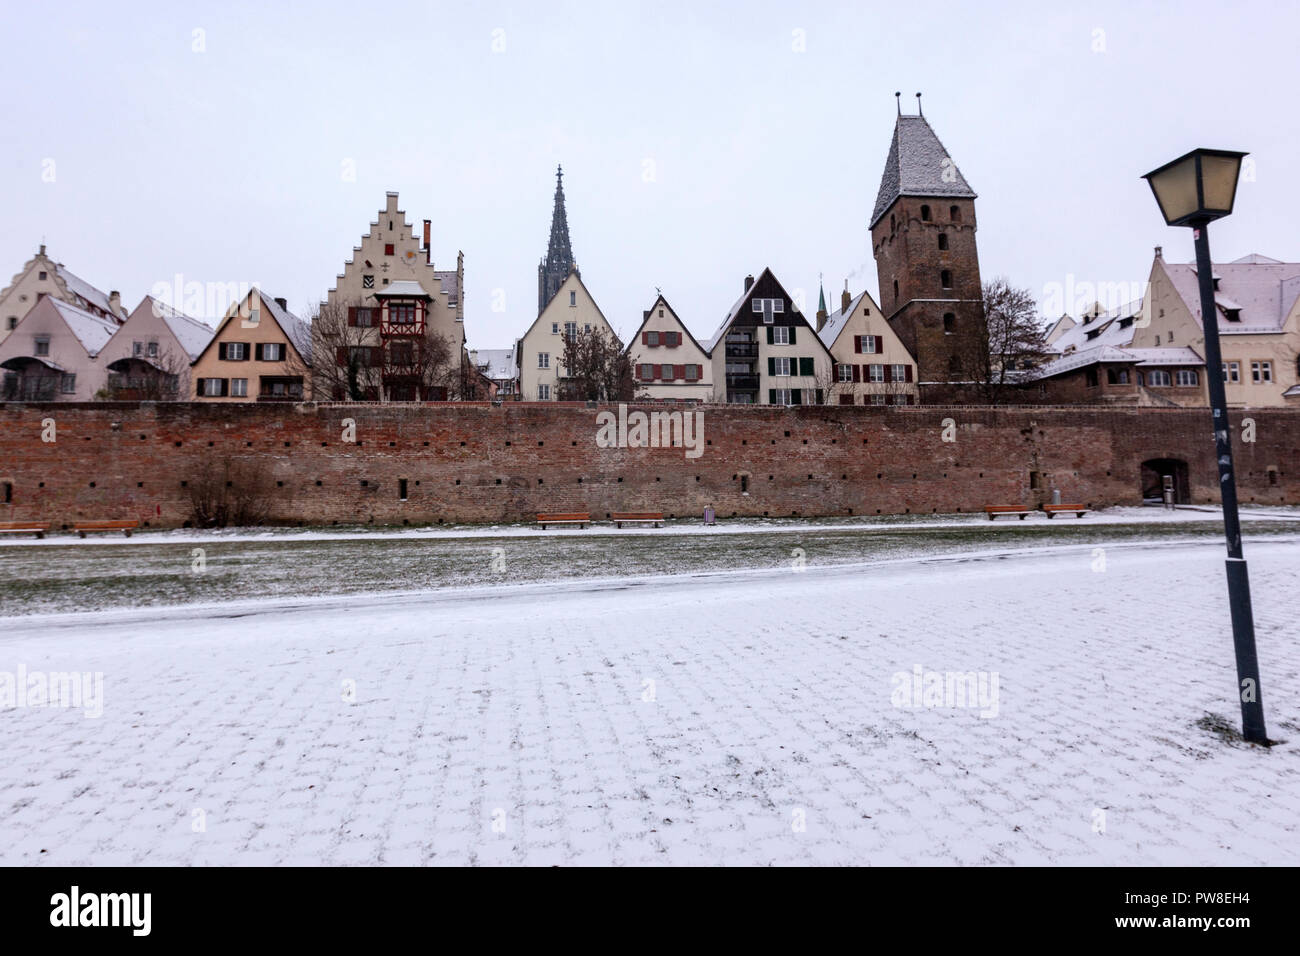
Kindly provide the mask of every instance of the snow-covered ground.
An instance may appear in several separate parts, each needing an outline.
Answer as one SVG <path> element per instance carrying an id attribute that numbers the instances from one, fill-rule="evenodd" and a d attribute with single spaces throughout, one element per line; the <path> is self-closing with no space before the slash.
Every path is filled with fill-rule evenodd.
<path id="1" fill-rule="evenodd" d="M 0 620 L 0 672 L 103 672 L 102 717 L 71 708 L 25 707 L 0 711 L 0 864 L 389 863 L 971 863 L 1214 864 L 1300 863 L 1300 646 L 1300 542 L 1280 537 L 1248 542 L 1267 718 L 1276 748 L 1250 748 L 1215 728 L 1238 722 L 1221 545 L 1172 540 L 916 557 L 864 564 L 585 581 L 20 617 Z M 974 706 L 905 706 L 915 671 L 982 674 L 987 695 Z"/>

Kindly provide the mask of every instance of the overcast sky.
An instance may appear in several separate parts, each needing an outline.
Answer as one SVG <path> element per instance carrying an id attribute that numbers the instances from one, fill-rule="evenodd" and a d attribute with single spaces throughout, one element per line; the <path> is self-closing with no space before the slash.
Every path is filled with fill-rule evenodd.
<path id="1" fill-rule="evenodd" d="M 585 281 L 616 330 L 631 334 L 660 288 L 697 336 L 708 336 L 742 289 L 743 276 L 767 266 L 815 311 L 819 273 L 833 301 L 845 283 L 879 296 L 867 227 L 892 133 L 897 89 L 908 112 L 922 90 L 925 114 L 976 193 L 982 277 L 1004 276 L 1046 300 L 1055 284 L 1143 282 L 1156 244 L 1175 262 L 1192 259 L 1190 232 L 1165 228 L 1141 174 L 1197 145 L 1250 150 L 1253 160 L 1234 215 L 1211 229 L 1216 261 L 1254 252 L 1300 262 L 1296 35 L 1300 17 L 1296 3 L 1072 3 L 1068 10 L 1041 3 L 520 3 L 263 3 L 4 4 L 0 86 L 7 100 L 0 129 L 0 282 L 7 282 L 42 242 L 76 274 L 133 304 L 160 281 L 257 282 L 301 312 L 322 298 L 392 189 L 414 228 L 432 219 L 434 264 L 453 269 L 457 250 L 465 252 L 469 347 L 506 347 L 536 316 L 536 266 L 547 244 L 556 162 L 563 162 L 573 249 Z"/>

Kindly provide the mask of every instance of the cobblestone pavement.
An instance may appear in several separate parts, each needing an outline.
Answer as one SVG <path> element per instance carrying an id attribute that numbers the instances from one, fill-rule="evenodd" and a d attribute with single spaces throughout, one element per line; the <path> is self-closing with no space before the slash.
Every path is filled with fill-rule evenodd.
<path id="1" fill-rule="evenodd" d="M 1270 541 L 1249 547 L 1265 703 L 1274 749 L 1249 748 L 1215 726 L 1239 721 L 1221 547 L 1182 543 L 901 561 L 854 568 L 788 570 L 365 597 L 0 619 L 0 672 L 103 672 L 103 715 L 40 705 L 0 710 L 0 864 L 686 864 L 1221 864 L 1300 863 L 1300 542 Z M 997 676 L 996 706 L 905 706 L 916 670 Z"/>

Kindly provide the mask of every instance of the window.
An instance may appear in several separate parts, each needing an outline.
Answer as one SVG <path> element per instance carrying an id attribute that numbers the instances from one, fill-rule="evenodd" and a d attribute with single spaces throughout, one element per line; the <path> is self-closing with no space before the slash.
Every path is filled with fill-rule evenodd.
<path id="1" fill-rule="evenodd" d="M 1099 382 L 1097 369 L 1094 367 L 1086 368 L 1085 377 L 1087 387 L 1093 388 L 1098 386 Z"/>
<path id="2" fill-rule="evenodd" d="M 591 325 L 589 324 L 584 324 L 584 333 L 590 333 L 591 331 Z"/>
<path id="3" fill-rule="evenodd" d="M 927 222 L 931 221 L 931 211 L 929 205 L 924 204 L 920 207 L 921 219 L 923 222 Z"/>
<path id="4" fill-rule="evenodd" d="M 549 353 L 543 353 L 538 353 L 538 363 L 537 367 L 540 369 L 548 369 L 550 357 Z"/>
<path id="5" fill-rule="evenodd" d="M 1129 373 L 1127 369 L 1107 368 L 1107 383 L 1113 385 L 1120 384 L 1124 385 L 1129 384 Z"/>
<path id="6" fill-rule="evenodd" d="M 882 406 L 886 404 L 886 396 L 882 394 L 873 394 L 867 397 L 870 405 Z"/>
<path id="7" fill-rule="evenodd" d="M 559 334 L 559 322 L 552 322 L 552 334 Z"/>
<path id="8" fill-rule="evenodd" d="M 666 347 L 679 347 L 682 343 L 680 332 L 671 331 L 664 333 Z"/>
<path id="9" fill-rule="evenodd" d="M 1251 363 L 1252 369 L 1252 381 L 1255 383 L 1272 383 L 1272 370 L 1270 361 L 1254 361 Z"/>
<path id="10" fill-rule="evenodd" d="M 769 359 L 771 366 L 773 375 L 778 376 L 789 376 L 793 373 L 791 372 L 792 360 L 787 357 L 785 358 L 773 358 Z"/>
<path id="11" fill-rule="evenodd" d="M 218 360 L 235 361 L 242 361 L 248 359 L 248 352 L 247 343 L 239 342 L 219 343 Z"/>
<path id="12" fill-rule="evenodd" d="M 658 317 L 663 317 L 664 315 L 664 311 L 661 307 L 658 311 Z"/>
<path id="13" fill-rule="evenodd" d="M 390 256 L 394 255 L 394 243 L 386 243 L 384 249 L 384 253 L 386 256 Z"/>
<path id="14" fill-rule="evenodd" d="M 772 329 L 773 335 L 773 344 L 782 345 L 788 345 L 790 329 L 785 326 L 777 326 Z"/>
<path id="15" fill-rule="evenodd" d="M 647 363 L 641 365 L 640 366 L 640 377 L 642 381 L 652 381 L 654 378 L 655 365 Z"/>
<path id="16" fill-rule="evenodd" d="M 1159 347 L 1161 343 L 1161 339 L 1160 335 L 1156 335 L 1155 338 L 1155 345 Z"/>
<path id="17" fill-rule="evenodd" d="M 1176 373 L 1176 379 L 1177 385 L 1187 387 L 1197 386 L 1199 383 L 1199 378 L 1198 373 L 1194 370 L 1178 370 Z"/>
<path id="18" fill-rule="evenodd" d="M 685 367 L 685 377 L 687 381 L 698 381 L 701 374 L 701 366 L 693 364 L 687 364 Z"/>
<path id="19" fill-rule="evenodd" d="M 48 273 L 42 270 L 38 272 L 38 280 L 46 280 L 48 277 Z"/>
<path id="20" fill-rule="evenodd" d="M 1240 309 L 1224 309 L 1226 319 L 1231 322 L 1240 322 L 1241 320 Z"/>
<path id="21" fill-rule="evenodd" d="M 1147 383 L 1151 386 L 1169 386 L 1171 383 L 1171 377 L 1169 372 L 1164 370 L 1153 370 L 1147 373 Z"/>
<path id="22" fill-rule="evenodd" d="M 868 380 L 871 382 L 884 382 L 884 364 L 872 364 L 868 366 Z"/>
<path id="23" fill-rule="evenodd" d="M 879 337 L 872 335 L 864 335 L 858 337 L 859 343 L 858 351 L 861 353 L 874 354 L 878 353 L 877 342 Z"/>
<path id="24" fill-rule="evenodd" d="M 199 379 L 199 393 L 204 396 L 209 397 L 221 397 L 224 393 L 225 380 L 217 378 Z"/>
<path id="25" fill-rule="evenodd" d="M 362 275 L 362 284 L 364 289 L 374 289 L 374 275 Z"/>
<path id="26" fill-rule="evenodd" d="M 230 396 L 246 397 L 248 393 L 247 388 L 248 379 L 244 378 L 232 378 L 230 381 Z"/>
<path id="27" fill-rule="evenodd" d="M 577 337 L 577 323 L 571 321 L 565 323 L 565 330 L 564 334 L 567 340 L 571 341 L 575 341 Z"/>
<path id="28" fill-rule="evenodd" d="M 64 394 L 71 394 L 75 393 L 76 387 L 76 375 L 73 373 L 64 373 L 61 379 L 61 392 Z"/>
<path id="29" fill-rule="evenodd" d="M 540 384 L 538 387 L 538 400 L 545 401 L 550 400 L 550 386 L 545 384 Z"/>
<path id="30" fill-rule="evenodd" d="M 408 479 L 403 478 L 398 480 L 399 490 L 399 500 L 406 501 L 408 497 Z"/>
<path id="31" fill-rule="evenodd" d="M 675 378 L 673 365 L 669 364 L 664 364 L 660 366 L 660 378 L 665 381 L 673 381 Z"/>
<path id="32" fill-rule="evenodd" d="M 944 289 L 951 289 L 952 285 L 951 272 L 948 270 L 941 270 L 941 284 Z"/>
<path id="33" fill-rule="evenodd" d="M 11 330 L 15 329 L 17 324 L 18 320 L 16 316 L 9 316 L 8 319 L 8 329 Z"/>
<path id="34" fill-rule="evenodd" d="M 949 248 L 948 237 L 946 233 L 939 233 L 938 238 L 938 249 L 941 251 L 947 251 Z"/>
<path id="35" fill-rule="evenodd" d="M 792 390 L 788 389 L 772 389 L 772 394 L 773 404 L 782 405 L 792 405 Z"/>
<path id="36" fill-rule="evenodd" d="M 1237 362 L 1225 362 L 1223 365 L 1223 378 L 1225 382 L 1236 383 L 1240 383 L 1240 364 Z"/>
<path id="37" fill-rule="evenodd" d="M 656 347 L 659 345 L 659 333 L 657 332 L 651 331 L 646 333 L 646 342 L 647 346 Z"/>
<path id="38" fill-rule="evenodd" d="M 391 324 L 398 325 L 414 325 L 416 321 L 416 305 L 412 302 L 395 302 L 389 304 L 389 319 Z"/>
<path id="39" fill-rule="evenodd" d="M 413 343 L 409 342 L 392 342 L 390 345 L 390 364 L 394 366 L 410 366 L 414 364 L 414 352 Z"/>
<path id="40" fill-rule="evenodd" d="M 951 222 L 962 222 L 962 214 L 958 205 L 950 205 L 949 213 Z"/>
<path id="41" fill-rule="evenodd" d="M 899 284 L 897 280 L 893 280 L 893 294 L 895 301 L 899 296 Z"/>
<path id="42" fill-rule="evenodd" d="M 895 232 L 896 228 L 896 221 L 895 216 L 892 212 L 890 218 L 890 224 L 891 234 Z"/>
<path id="43" fill-rule="evenodd" d="M 149 358 L 157 358 L 159 351 L 159 343 L 156 341 L 149 341 L 147 345 L 146 353 Z"/>
<path id="44" fill-rule="evenodd" d="M 34 356 L 49 356 L 49 346 L 50 342 L 49 338 L 45 336 L 35 338 L 34 349 Z"/>
<path id="45" fill-rule="evenodd" d="M 365 346 L 348 348 L 348 364 L 354 364 L 358 367 L 362 368 L 370 366 L 370 348 Z"/>
<path id="46" fill-rule="evenodd" d="M 784 300 L 779 298 L 756 298 L 751 301 L 751 308 L 754 313 L 762 313 L 764 324 L 774 324 L 774 314 L 782 314 L 784 310 Z"/>
<path id="47" fill-rule="evenodd" d="M 262 361 L 283 361 L 286 357 L 286 345 L 283 343 L 266 343 L 261 346 L 262 353 L 260 357 Z"/>
<path id="48" fill-rule="evenodd" d="M 842 383 L 848 383 L 852 381 L 852 366 L 848 364 L 837 364 L 837 380 Z"/>
<path id="49" fill-rule="evenodd" d="M 906 381 L 906 372 L 907 366 L 904 364 L 893 364 L 891 367 L 891 381 L 896 382 L 902 382 Z"/>
<path id="50" fill-rule="evenodd" d="M 945 334 L 952 334 L 955 329 L 955 314 L 951 313 L 945 313 L 943 317 L 943 327 Z"/>
<path id="51" fill-rule="evenodd" d="M 576 291 L 570 291 L 570 301 L 569 303 L 571 307 L 576 307 Z"/>

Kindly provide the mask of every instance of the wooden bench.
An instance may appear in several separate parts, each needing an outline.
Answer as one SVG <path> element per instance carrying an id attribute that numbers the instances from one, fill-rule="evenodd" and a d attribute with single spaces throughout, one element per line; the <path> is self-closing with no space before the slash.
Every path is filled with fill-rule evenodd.
<path id="1" fill-rule="evenodd" d="M 43 538 L 49 527 L 49 523 L 27 522 L 0 522 L 0 533 L 32 533 L 39 539 Z"/>
<path id="2" fill-rule="evenodd" d="M 1043 508 L 1049 519 L 1053 518 L 1057 513 L 1075 513 L 1079 519 L 1090 510 L 1085 505 L 1079 504 L 1044 504 Z"/>
<path id="3" fill-rule="evenodd" d="M 617 528 L 621 528 L 624 523 L 649 523 L 658 528 L 663 520 L 663 513 L 612 513 L 611 518 L 615 523 Z"/>
<path id="4" fill-rule="evenodd" d="M 575 524 L 585 528 L 590 522 L 590 513 L 538 513 L 537 522 L 544 531 L 549 524 L 565 524 L 570 525 Z"/>
<path id="5" fill-rule="evenodd" d="M 990 521 L 1000 515 L 1015 515 L 1022 521 L 1031 511 L 1020 506 L 1006 505 L 1000 506 L 985 506 L 984 509 Z"/>
<path id="6" fill-rule="evenodd" d="M 85 538 L 88 532 L 102 532 L 123 531 L 126 537 L 130 537 L 134 529 L 138 528 L 139 522 L 135 520 L 107 520 L 105 521 L 84 521 L 74 523 L 74 529 L 81 538 Z"/>

